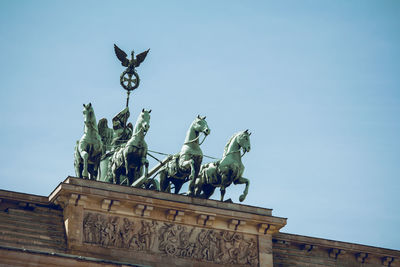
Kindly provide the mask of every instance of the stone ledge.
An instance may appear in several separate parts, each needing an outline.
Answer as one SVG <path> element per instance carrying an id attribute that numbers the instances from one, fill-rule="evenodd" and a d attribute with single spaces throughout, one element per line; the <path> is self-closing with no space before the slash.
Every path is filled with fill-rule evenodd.
<path id="1" fill-rule="evenodd" d="M 2 199 L 4 199 L 8 201 L 22 202 L 26 202 L 45 205 L 49 204 L 48 197 L 41 196 L 23 193 L 4 190 L 0 190 L 0 203 Z"/>
<path id="2" fill-rule="evenodd" d="M 102 212 L 106 212 L 116 215 L 137 217 L 138 216 L 147 216 L 151 213 L 151 218 L 160 221 L 177 221 L 187 225 L 196 226 L 200 224 L 217 229 L 230 230 L 258 235 L 271 234 L 280 230 L 286 223 L 286 219 L 277 217 L 271 216 L 271 210 L 230 203 L 225 203 L 213 200 L 198 199 L 185 196 L 128 187 L 100 182 L 69 177 L 57 187 L 49 197 L 50 202 L 61 205 L 65 208 L 67 205 L 74 206 L 80 205 L 84 210 Z M 269 225 L 269 231 L 259 231 L 260 225 Z M 146 207 L 150 207 L 146 213 L 141 211 Z M 202 214 L 207 217 L 199 217 Z M 260 210 L 262 213 L 255 213 Z"/>
<path id="3" fill-rule="evenodd" d="M 397 259 L 400 259 L 400 251 L 396 250 L 376 247 L 345 242 L 319 238 L 311 237 L 280 232 L 273 234 L 273 238 L 277 242 L 281 244 L 299 244 L 300 246 L 304 246 L 311 245 L 318 248 L 327 250 L 329 252 L 329 256 L 333 258 L 337 257 L 340 254 L 348 253 L 354 254 L 356 258 L 363 259 L 363 254 L 369 254 L 384 259 L 386 256 L 390 259 L 394 257 Z"/>
<path id="4" fill-rule="evenodd" d="M 60 185 L 65 184 L 75 185 L 114 192 L 130 194 L 134 194 L 138 196 L 142 196 L 157 199 L 168 200 L 176 202 L 188 204 L 192 204 L 229 210 L 257 214 L 257 215 L 272 216 L 272 209 L 262 208 L 253 206 L 234 203 L 221 202 L 219 201 L 206 199 L 194 198 L 182 195 L 173 194 L 149 190 L 118 185 L 102 182 L 84 179 L 73 177 L 67 177 L 49 196 L 49 200 L 53 199 L 54 194 L 56 194 L 59 189 Z"/>
<path id="5" fill-rule="evenodd" d="M 7 258 L 10 258 L 10 262 L 13 264 L 18 264 L 15 259 L 19 259 L 21 266 L 26 266 L 26 260 L 33 255 L 39 255 L 44 258 L 41 260 L 45 261 L 47 257 L 53 259 L 50 261 L 56 261 L 58 266 L 77 266 L 82 264 L 86 265 L 86 264 L 102 266 L 108 265 L 114 266 L 145 267 L 147 266 L 143 265 L 139 265 L 126 262 L 114 261 L 97 258 L 81 256 L 62 253 L 56 252 L 48 252 L 40 251 L 32 249 L 19 248 L 6 246 L 0 246 L 0 255 L 2 255 L 0 262 L 6 262 Z M 36 264 L 40 266 L 40 263 Z M 49 263 L 49 261 L 46 262 Z"/>

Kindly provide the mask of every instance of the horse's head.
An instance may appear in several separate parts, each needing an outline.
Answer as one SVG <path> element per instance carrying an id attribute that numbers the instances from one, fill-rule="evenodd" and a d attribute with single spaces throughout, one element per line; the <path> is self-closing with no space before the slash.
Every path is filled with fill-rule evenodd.
<path id="1" fill-rule="evenodd" d="M 250 144 L 250 137 L 251 133 L 249 133 L 248 129 L 244 131 L 240 133 L 239 133 L 236 139 L 240 147 L 242 147 L 244 152 L 249 152 L 251 147 Z"/>
<path id="2" fill-rule="evenodd" d="M 206 121 L 206 116 L 202 117 L 199 115 L 198 115 L 193 123 L 193 128 L 196 132 L 200 133 L 201 132 L 205 134 L 206 135 L 210 134 L 210 130 Z"/>
<path id="3" fill-rule="evenodd" d="M 92 103 L 86 104 L 88 105 L 83 104 L 84 110 L 83 108 L 84 122 L 87 126 L 87 124 L 96 124 L 96 120 L 93 108 L 91 104 Z"/>
<path id="4" fill-rule="evenodd" d="M 142 131 L 145 133 L 149 130 L 150 126 L 150 116 L 151 110 L 145 110 L 143 107 L 141 114 L 140 114 L 136 124 L 135 127 L 135 131 Z"/>

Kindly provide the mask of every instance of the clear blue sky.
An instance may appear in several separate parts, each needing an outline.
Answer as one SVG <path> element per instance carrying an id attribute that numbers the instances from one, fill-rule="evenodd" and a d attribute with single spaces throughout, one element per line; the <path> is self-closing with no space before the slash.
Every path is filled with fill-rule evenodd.
<path id="1" fill-rule="evenodd" d="M 82 103 L 92 102 L 98 119 L 105 117 L 109 120 L 125 106 L 125 94 L 119 85 L 119 76 L 123 69 L 113 53 L 113 42 L 128 52 L 132 48 L 139 52 L 151 47 L 151 53 L 138 70 L 142 80 L 140 88 L 133 93 L 130 105 L 133 123 L 142 107 L 152 109 L 151 129 L 146 138 L 150 149 L 170 153 L 178 152 L 183 142 L 187 128 L 197 114 L 205 115 L 212 132 L 202 146 L 204 154 L 219 157 L 227 140 L 235 132 L 249 128 L 252 132 L 252 151 L 243 158 L 246 168 L 244 175 L 252 180 L 249 195 L 244 203 L 274 209 L 274 215 L 289 218 L 284 232 L 400 249 L 400 72 L 400 1 L 394 1 L 109 1 L 4 1 L 0 1 L 0 122 L 1 128 L 0 189 L 47 195 L 68 175 L 73 175 L 73 151 L 76 140 L 81 137 L 83 129 Z M 226 192 L 236 203 L 243 186 L 231 186 Z"/>

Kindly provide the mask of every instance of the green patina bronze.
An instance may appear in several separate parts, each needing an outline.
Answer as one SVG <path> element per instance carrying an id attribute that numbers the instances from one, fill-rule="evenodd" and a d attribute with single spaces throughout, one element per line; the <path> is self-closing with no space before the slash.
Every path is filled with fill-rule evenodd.
<path id="1" fill-rule="evenodd" d="M 81 178 L 92 179 L 96 179 L 98 172 L 101 157 L 103 149 L 103 146 L 101 138 L 98 132 L 98 128 L 94 111 L 91 103 L 87 104 L 88 105 L 83 104 L 84 125 L 84 133 L 80 140 L 76 144 L 74 156 L 75 157 L 74 164 L 76 176 Z"/>
<path id="2" fill-rule="evenodd" d="M 139 86 L 140 82 L 140 78 L 135 69 L 140 66 L 140 65 L 145 59 L 150 49 L 147 50 L 139 54 L 135 58 L 133 49 L 131 53 L 131 57 L 130 61 L 127 57 L 127 54 L 116 45 L 114 43 L 114 50 L 117 57 L 121 62 L 122 66 L 126 67 L 126 70 L 121 74 L 120 79 L 120 83 L 123 88 L 128 92 L 127 106 L 128 106 L 129 96 L 130 91 L 134 90 Z"/>
<path id="3" fill-rule="evenodd" d="M 203 198 L 210 198 L 216 188 L 220 187 L 222 202 L 227 187 L 232 184 L 246 184 L 245 190 L 238 200 L 242 202 L 248 194 L 249 180 L 242 177 L 244 169 L 241 158 L 246 152 L 250 151 L 250 134 L 247 130 L 233 135 L 228 142 L 225 147 L 222 159 L 218 161 L 202 165 L 203 155 L 200 147 L 210 132 L 207 122 L 205 117 L 197 116 L 188 129 L 185 140 L 180 152 L 161 161 L 153 157 L 161 163 L 148 172 L 149 163 L 147 159 L 148 148 L 145 138 L 150 126 L 150 110 L 143 109 L 136 122 L 135 127 L 128 121 L 130 114 L 128 105 L 130 93 L 139 86 L 140 80 L 135 68 L 139 66 L 145 59 L 149 50 L 134 56 L 134 51 L 131 52 L 131 59 L 127 59 L 127 54 L 114 44 L 115 53 L 125 70 L 120 77 L 120 84 L 127 92 L 126 107 L 112 118 L 112 128 L 109 128 L 107 118 L 102 118 L 96 125 L 96 118 L 91 103 L 84 105 L 84 133 L 81 139 L 76 143 L 74 164 L 77 177 L 131 186 L 170 192 L 174 184 L 174 193 L 178 194 L 184 183 L 190 181 L 188 195 Z M 159 170 L 159 183 L 154 177 L 149 180 L 149 176 L 156 175 Z M 200 143 L 201 133 L 205 134 L 203 139 Z"/>
<path id="4" fill-rule="evenodd" d="M 126 144 L 129 139 L 131 138 L 133 129 L 132 124 L 127 122 L 130 115 L 128 106 L 112 118 L 113 127 L 108 129 L 107 119 L 103 118 L 99 121 L 98 128 L 103 144 L 103 148 L 102 155 L 100 163 L 100 170 L 98 178 L 99 181 L 112 182 L 112 177 L 109 172 L 109 168 L 110 160 L 114 154 L 115 150 Z"/>
<path id="5" fill-rule="evenodd" d="M 144 171 L 145 178 L 147 176 L 149 163 L 146 157 L 147 155 L 147 144 L 144 140 L 150 126 L 150 116 L 151 110 L 147 110 L 143 109 L 137 120 L 131 137 L 126 144 L 121 146 L 115 150 L 109 164 L 109 170 L 111 173 L 113 183 L 118 184 L 124 183 L 121 178 L 122 175 L 127 177 L 126 185 L 131 185 L 135 180 L 142 176 Z"/>
<path id="6" fill-rule="evenodd" d="M 191 125 L 186 135 L 186 137 L 180 153 L 175 155 L 159 172 L 160 184 L 160 190 L 164 192 L 170 192 L 170 188 L 171 182 L 175 187 L 174 193 L 178 194 L 183 184 L 190 180 L 189 188 L 193 188 L 194 180 L 197 176 L 203 159 L 203 154 L 200 147 L 201 143 L 199 141 L 200 137 L 200 133 L 204 133 L 204 139 L 211 132 L 206 121 L 206 117 L 202 117 L 198 115 Z"/>
<path id="7" fill-rule="evenodd" d="M 134 130 L 132 124 L 127 122 L 130 115 L 129 108 L 129 100 L 130 92 L 138 87 L 140 80 L 135 68 L 139 67 L 140 65 L 145 59 L 150 49 L 139 54 L 135 58 L 133 50 L 131 53 L 131 59 L 129 60 L 126 53 L 114 44 L 114 50 L 117 57 L 121 62 L 122 66 L 127 67 L 120 77 L 120 84 L 127 92 L 126 107 L 112 119 L 112 129 L 108 128 L 107 119 L 104 118 L 100 120 L 98 125 L 99 131 L 103 144 L 104 144 L 100 164 L 100 171 L 98 176 L 98 180 L 103 181 L 110 182 L 118 180 L 119 181 L 122 174 L 117 175 L 118 177 L 113 176 L 110 167 L 112 163 L 111 160 L 114 156 L 117 161 L 117 151 L 119 154 L 122 146 L 123 148 L 133 135 Z M 134 178 L 127 176 L 125 180 L 131 180 Z M 118 165 L 115 161 L 113 165 Z"/>
<path id="8" fill-rule="evenodd" d="M 112 120 L 113 126 L 113 137 L 111 143 L 111 150 L 114 150 L 119 147 L 123 145 L 129 140 L 132 135 L 133 129 L 132 123 L 128 123 L 128 119 L 130 115 L 129 108 L 127 107 L 124 109 L 116 115 L 114 117 Z"/>
<path id="9" fill-rule="evenodd" d="M 245 190 L 239 199 L 241 203 L 247 197 L 250 181 L 247 179 L 242 177 L 244 170 L 244 166 L 242 163 L 241 158 L 245 153 L 250 151 L 250 134 L 247 129 L 246 131 L 240 132 L 231 137 L 225 147 L 222 159 L 218 161 L 202 165 L 198 176 L 196 179 L 194 187 L 194 195 L 197 197 L 205 198 L 209 199 L 214 192 L 216 187 L 220 187 L 221 195 L 221 202 L 223 200 L 226 188 L 232 184 L 246 184 Z M 240 154 L 243 149 L 243 155 Z"/>

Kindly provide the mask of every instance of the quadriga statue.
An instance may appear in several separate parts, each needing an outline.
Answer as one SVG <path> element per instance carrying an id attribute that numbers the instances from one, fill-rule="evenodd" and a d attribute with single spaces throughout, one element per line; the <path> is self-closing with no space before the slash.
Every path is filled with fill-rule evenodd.
<path id="1" fill-rule="evenodd" d="M 242 177 L 244 170 L 244 166 L 242 163 L 241 158 L 245 153 L 250 151 L 250 134 L 247 130 L 235 134 L 230 138 L 225 147 L 222 159 L 218 161 L 205 164 L 201 166 L 201 170 L 195 182 L 194 189 L 194 195 L 197 197 L 206 198 L 208 199 L 214 192 L 216 187 L 220 187 L 221 195 L 221 202 L 223 200 L 226 188 L 232 184 L 246 184 L 245 190 L 239 198 L 240 202 L 244 201 L 248 193 L 248 189 L 250 183 L 248 179 Z M 241 150 L 243 150 L 243 154 L 241 156 Z"/>
<path id="2" fill-rule="evenodd" d="M 146 157 L 147 155 L 147 144 L 144 140 L 150 126 L 150 116 L 151 110 L 147 110 L 143 109 L 137 120 L 131 137 L 126 144 L 115 150 L 110 162 L 110 169 L 112 176 L 113 183 L 119 184 L 123 183 L 120 179 L 122 174 L 128 178 L 128 185 L 131 185 L 133 182 L 144 174 L 147 177 L 149 163 Z"/>
<path id="3" fill-rule="evenodd" d="M 199 141 L 200 133 L 204 133 L 206 137 L 210 132 L 210 130 L 205 119 L 207 118 L 198 115 L 191 125 L 188 131 L 183 145 L 179 154 L 175 155 L 172 160 L 167 163 L 159 172 L 160 184 L 160 190 L 164 192 L 170 192 L 170 188 L 171 182 L 175 187 L 174 193 L 178 194 L 183 184 L 189 180 L 191 181 L 189 187 L 193 187 L 195 178 L 197 177 L 203 158 L 203 154 L 200 147 L 201 143 Z"/>
<path id="4" fill-rule="evenodd" d="M 101 157 L 102 153 L 102 143 L 101 138 L 98 132 L 98 128 L 94 111 L 91 103 L 87 104 L 88 105 L 83 104 L 84 126 L 84 134 L 78 142 L 75 148 L 74 159 L 74 164 L 76 176 L 82 178 L 91 179 L 95 180 L 97 176 Z"/>

